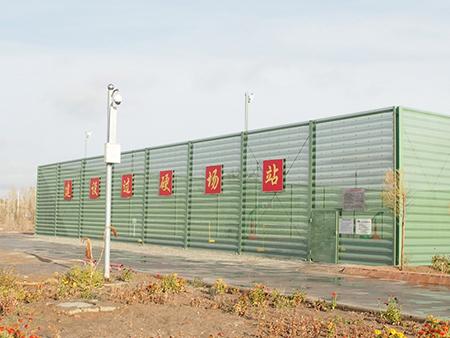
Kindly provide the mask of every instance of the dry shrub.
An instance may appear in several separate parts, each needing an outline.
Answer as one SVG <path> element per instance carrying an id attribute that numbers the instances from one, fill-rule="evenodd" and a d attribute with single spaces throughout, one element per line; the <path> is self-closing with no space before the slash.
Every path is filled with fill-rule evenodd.
<path id="1" fill-rule="evenodd" d="M 446 256 L 436 255 L 432 257 L 432 268 L 437 271 L 444 273 L 450 273 L 450 256 Z"/>
<path id="2" fill-rule="evenodd" d="M 264 319 L 259 322 L 258 329 L 258 336 L 261 337 L 320 337 L 322 332 L 326 332 L 327 328 L 325 323 L 320 320 L 311 317 L 307 318 L 300 316 L 295 316 L 291 315 L 287 316 L 283 315 L 275 315 L 277 316 L 272 316 L 268 319 Z"/>
<path id="3" fill-rule="evenodd" d="M 13 189 L 8 192 L 5 198 L 0 198 L 0 228 L 5 230 L 14 231 L 33 231 L 35 222 L 35 212 L 36 188 L 26 188 L 28 189 L 19 190 Z"/>
<path id="4" fill-rule="evenodd" d="M 290 308 L 295 308 L 305 301 L 306 295 L 303 291 L 297 290 L 291 295 L 284 295 L 275 289 L 271 292 L 262 284 L 256 284 L 251 290 L 240 293 L 238 298 L 232 301 L 232 304 L 221 304 L 221 308 L 235 313 L 241 316 L 245 316 L 252 310 L 256 310 L 263 311 L 269 307 L 277 309 Z"/>
<path id="5" fill-rule="evenodd" d="M 2 269 L 0 272 L 0 316 L 19 310 L 21 305 L 25 303 L 29 303 L 34 302 L 42 298 L 43 293 L 42 284 L 37 284 L 31 288 L 27 288 L 22 285 L 18 280 L 14 273 L 10 270 L 6 270 Z"/>
<path id="6" fill-rule="evenodd" d="M 382 319 L 386 320 L 388 323 L 393 324 L 400 324 L 402 319 L 401 310 L 398 301 L 395 297 L 390 297 L 385 305 L 387 306 L 386 310 L 383 312 L 381 314 Z"/>
<path id="7" fill-rule="evenodd" d="M 335 317 L 322 318 L 319 316 L 304 315 L 296 309 L 286 312 L 275 312 L 270 315 L 259 319 L 258 324 L 258 337 L 348 337 L 372 337 L 375 335 L 370 333 L 375 331 L 375 326 L 367 323 L 361 323 L 357 321 L 352 321 L 344 320 L 339 317 Z"/>
<path id="8" fill-rule="evenodd" d="M 104 280 L 102 274 L 91 265 L 87 265 L 83 267 L 76 266 L 71 269 L 59 279 L 57 294 L 57 298 L 61 298 L 75 296 L 85 298 L 93 298 L 95 291 L 103 286 Z"/>
<path id="9" fill-rule="evenodd" d="M 17 283 L 16 278 L 11 271 L 5 270 L 0 270 L 0 315 L 4 315 L 9 313 L 16 309 L 23 300 L 24 296 L 22 290 L 18 287 Z"/>
<path id="10" fill-rule="evenodd" d="M 128 282 L 132 280 L 135 274 L 135 273 L 132 269 L 128 268 L 123 268 L 125 269 L 121 269 L 119 273 L 116 277 L 117 280 L 120 281 L 124 282 Z"/>
<path id="11" fill-rule="evenodd" d="M 213 295 L 221 295 L 225 294 L 228 290 L 228 286 L 227 285 L 223 279 L 217 279 L 214 284 L 210 289 L 210 293 Z"/>
<path id="12" fill-rule="evenodd" d="M 157 281 L 147 282 L 132 286 L 121 287 L 113 289 L 111 295 L 111 299 L 119 301 L 126 304 L 134 304 L 136 303 L 147 304 L 151 303 L 162 304 L 166 303 L 172 295 L 181 293 L 186 291 L 186 281 L 175 274 L 169 274 L 171 275 L 157 276 Z"/>

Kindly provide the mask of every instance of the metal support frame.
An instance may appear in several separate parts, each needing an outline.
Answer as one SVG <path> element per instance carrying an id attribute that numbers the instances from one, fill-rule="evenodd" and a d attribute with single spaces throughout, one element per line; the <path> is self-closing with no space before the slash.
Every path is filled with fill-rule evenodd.
<path id="1" fill-rule="evenodd" d="M 185 219 L 184 242 L 184 248 L 188 248 L 188 238 L 189 230 L 191 215 L 190 204 L 191 206 L 192 183 L 192 153 L 193 147 L 192 142 L 188 142 L 187 147 L 187 159 L 186 182 L 186 188 L 185 215 Z"/>
<path id="2" fill-rule="evenodd" d="M 56 185 L 56 195 L 55 206 L 54 225 L 54 236 L 56 236 L 57 223 L 58 219 L 59 203 L 60 194 L 59 190 L 60 190 L 59 186 L 60 176 L 60 170 L 61 164 L 58 164 L 57 166 Z"/>
<path id="3" fill-rule="evenodd" d="M 82 229 L 82 222 L 84 203 L 83 191 L 84 187 L 85 174 L 86 160 L 81 160 L 80 170 L 79 195 L 79 205 L 78 226 L 78 237 L 81 238 Z"/>
<path id="4" fill-rule="evenodd" d="M 393 114 L 393 128 L 394 160 L 394 164 L 395 172 L 400 169 L 400 144 L 401 140 L 400 129 L 400 107 L 396 107 Z M 402 233 L 400 216 L 394 212 L 393 235 L 393 264 L 399 266 L 403 257 L 401 257 L 401 252 L 400 248 L 403 243 L 401 243 Z"/>
<path id="5" fill-rule="evenodd" d="M 247 152 L 247 142 L 248 136 L 247 132 L 241 133 L 240 154 L 240 192 L 239 213 L 238 236 L 238 240 L 237 253 L 241 255 L 242 249 L 242 236 L 243 236 L 242 232 L 243 224 L 245 224 L 245 210 L 244 206 L 245 200 L 245 178 L 247 174 L 246 166 Z"/>
<path id="6" fill-rule="evenodd" d="M 141 239 L 143 245 L 145 243 L 146 233 L 146 226 L 148 206 L 148 190 L 150 178 L 150 149 L 146 148 L 148 149 L 145 149 L 144 164 L 144 180 L 143 187 L 144 191 L 143 191 L 142 214 Z"/>
<path id="7" fill-rule="evenodd" d="M 313 192 L 315 179 L 314 177 L 315 165 L 315 122 L 310 120 L 309 125 L 309 148 L 308 153 L 309 157 L 308 164 L 308 225 L 309 223 L 308 230 L 308 241 L 307 256 L 307 260 L 311 260 L 311 244 L 312 224 L 313 210 L 315 206 L 314 203 L 314 190 Z"/>

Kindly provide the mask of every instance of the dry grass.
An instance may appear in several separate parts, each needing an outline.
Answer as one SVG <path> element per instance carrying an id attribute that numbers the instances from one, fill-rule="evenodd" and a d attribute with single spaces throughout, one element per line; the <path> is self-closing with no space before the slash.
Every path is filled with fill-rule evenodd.
<path id="1" fill-rule="evenodd" d="M 30 188 L 19 190 L 14 189 L 10 190 L 4 198 L 0 198 L 0 230 L 11 231 L 33 231 L 35 222 L 35 210 L 36 188 Z"/>

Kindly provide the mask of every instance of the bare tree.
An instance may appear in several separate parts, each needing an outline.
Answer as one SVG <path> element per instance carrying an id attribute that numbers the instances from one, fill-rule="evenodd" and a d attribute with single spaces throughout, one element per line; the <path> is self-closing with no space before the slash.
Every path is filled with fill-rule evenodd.
<path id="1" fill-rule="evenodd" d="M 401 244 L 401 252 L 400 269 L 402 270 L 405 262 L 404 255 L 405 229 L 406 219 L 407 193 L 404 181 L 404 174 L 402 170 L 395 170 L 389 169 L 386 173 L 384 179 L 384 188 L 382 192 L 382 199 L 384 205 L 392 210 L 395 218 L 401 220 L 402 237 Z"/>

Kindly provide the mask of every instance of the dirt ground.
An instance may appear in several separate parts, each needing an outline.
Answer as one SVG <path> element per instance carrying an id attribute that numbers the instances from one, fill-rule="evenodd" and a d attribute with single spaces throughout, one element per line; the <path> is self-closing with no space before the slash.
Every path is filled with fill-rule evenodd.
<path id="1" fill-rule="evenodd" d="M 62 294 L 58 291 L 72 266 L 80 264 L 80 260 L 49 260 L 27 252 L 0 250 L 0 327 L 4 326 L 13 327 L 17 325 L 25 332 L 41 337 L 228 337 L 402 337 L 388 334 L 390 328 L 403 333 L 408 337 L 417 337 L 424 324 L 405 318 L 398 324 L 393 324 L 386 315 L 379 312 L 356 312 L 333 306 L 331 294 L 324 294 L 318 300 L 313 300 L 301 290 L 294 295 L 281 295 L 275 290 L 260 285 L 249 289 L 237 289 L 218 282 L 214 285 L 208 285 L 201 280 L 188 281 L 169 275 L 162 276 L 133 272 L 129 281 L 124 282 L 122 277 L 125 270 L 115 269 L 111 282 L 94 288 L 89 296 L 82 295 L 78 286 L 71 286 L 72 293 Z M 29 295 L 2 312 L 2 303 L 7 295 L 15 293 L 3 287 L 5 271 L 13 266 L 16 279 L 14 289 Z M 86 301 L 102 311 L 71 313 L 57 305 L 69 301 Z M 170 281 L 167 291 L 161 286 Z M 335 294 L 338 304 L 340 295 Z M 380 334 L 375 334 L 376 330 L 380 330 Z"/>
<path id="2" fill-rule="evenodd" d="M 18 275 L 17 285 L 24 288 L 34 295 L 29 303 L 23 302 L 3 315 L 0 326 L 26 321 L 28 326 L 27 330 L 41 337 L 219 337 L 375 337 L 375 330 L 386 330 L 392 328 L 409 336 L 416 336 L 421 324 L 406 320 L 400 325 L 391 325 L 380 314 L 348 311 L 336 308 L 328 301 L 320 300 L 313 302 L 304 300 L 304 294 L 299 292 L 292 296 L 286 297 L 261 285 L 249 290 L 241 290 L 228 287 L 219 280 L 214 286 L 207 285 L 200 280 L 189 282 L 174 276 L 152 276 L 141 273 L 130 273 L 131 280 L 126 282 L 120 281 L 123 271 L 115 271 L 111 283 L 94 289 L 88 300 L 92 304 L 117 307 L 114 311 L 89 313 L 69 313 L 56 305 L 69 300 L 81 300 L 79 292 L 61 296 L 56 289 L 60 286 L 64 271 L 57 276 L 37 274 L 36 278 L 29 275 L 24 279 Z M 168 285 L 165 291 L 161 286 Z M 324 299 L 330 296 L 324 294 Z"/>

